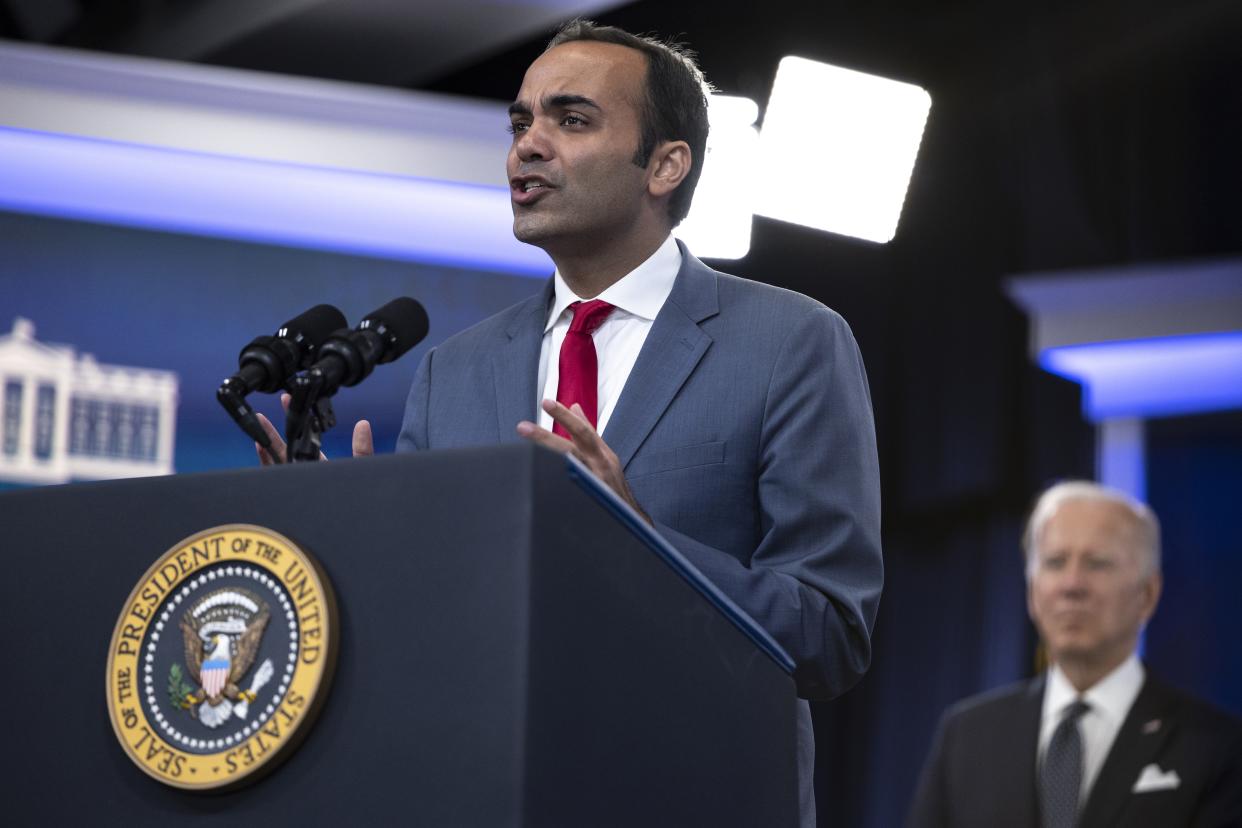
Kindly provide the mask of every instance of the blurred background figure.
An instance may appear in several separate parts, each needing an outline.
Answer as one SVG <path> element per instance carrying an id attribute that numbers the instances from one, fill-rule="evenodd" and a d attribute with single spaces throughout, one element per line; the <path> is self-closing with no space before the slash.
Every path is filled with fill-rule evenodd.
<path id="1" fill-rule="evenodd" d="M 937 826 L 1040 826 L 1046 828 L 1105 826 L 1221 826 L 1242 824 L 1242 721 L 1172 688 L 1147 672 L 1136 653 L 1144 626 L 1154 613 L 1162 587 L 1159 523 L 1147 506 L 1120 492 L 1087 482 L 1068 482 L 1051 487 L 1037 501 L 1024 536 L 1028 610 L 1047 650 L 1050 665 L 1046 673 L 1032 680 L 963 701 L 946 713 L 925 767 L 908 824 L 914 828 Z"/>

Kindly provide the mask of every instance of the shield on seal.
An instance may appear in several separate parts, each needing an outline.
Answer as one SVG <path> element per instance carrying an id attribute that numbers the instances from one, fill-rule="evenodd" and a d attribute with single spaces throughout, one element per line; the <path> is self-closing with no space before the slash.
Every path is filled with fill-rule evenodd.
<path id="1" fill-rule="evenodd" d="M 211 653 L 202 665 L 201 674 L 202 685 L 209 698 L 219 697 L 223 691 L 228 681 L 231 661 L 229 640 L 226 635 L 218 634 L 215 638 L 215 646 Z"/>

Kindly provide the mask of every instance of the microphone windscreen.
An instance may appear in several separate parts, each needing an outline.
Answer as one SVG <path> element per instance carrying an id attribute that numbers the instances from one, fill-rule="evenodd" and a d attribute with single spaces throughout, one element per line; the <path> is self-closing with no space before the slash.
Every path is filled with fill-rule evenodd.
<path id="1" fill-rule="evenodd" d="M 423 306 L 417 301 L 408 297 L 400 297 L 390 302 L 367 316 L 359 325 L 359 329 L 372 329 L 383 334 L 389 346 L 380 361 L 388 362 L 401 356 L 425 338 L 429 331 L 429 318 Z"/>
<path id="2" fill-rule="evenodd" d="M 327 304 L 321 304 L 313 307 L 282 325 L 275 336 L 279 337 L 305 341 L 311 345 L 312 349 L 317 349 L 335 331 L 348 327 L 347 320 L 341 311 L 335 307 Z"/>

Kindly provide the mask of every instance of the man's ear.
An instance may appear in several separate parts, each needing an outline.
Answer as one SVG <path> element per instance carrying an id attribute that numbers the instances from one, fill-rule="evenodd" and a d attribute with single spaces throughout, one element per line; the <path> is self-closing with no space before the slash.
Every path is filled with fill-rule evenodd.
<path id="1" fill-rule="evenodd" d="M 668 141 L 660 144 L 653 152 L 649 167 L 648 190 L 653 197 L 658 198 L 671 194 L 689 174 L 692 163 L 692 155 L 688 143 L 684 141 Z"/>
<path id="2" fill-rule="evenodd" d="M 1146 578 L 1140 587 L 1142 605 L 1143 623 L 1146 624 L 1154 613 L 1162 590 L 1162 577 L 1160 573 L 1154 572 Z"/>

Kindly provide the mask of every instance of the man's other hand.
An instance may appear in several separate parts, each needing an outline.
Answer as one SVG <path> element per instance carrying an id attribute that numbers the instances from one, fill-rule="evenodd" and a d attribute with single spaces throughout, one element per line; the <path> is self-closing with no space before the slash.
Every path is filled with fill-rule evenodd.
<path id="1" fill-rule="evenodd" d="M 618 457 L 606 443 L 585 416 L 580 406 L 575 403 L 571 409 L 556 401 L 545 399 L 542 403 L 543 409 L 570 434 L 572 440 L 566 439 L 529 421 L 523 421 L 517 424 L 517 433 L 532 442 L 562 454 L 571 454 L 579 460 L 637 512 L 649 524 L 653 523 L 636 501 L 624 476 Z"/>
<path id="2" fill-rule="evenodd" d="M 286 444 L 278 430 L 264 414 L 257 413 L 258 420 L 271 442 L 271 453 L 256 442 L 255 446 L 257 455 L 261 465 L 266 466 L 287 462 Z M 360 420 L 355 424 L 352 434 L 352 453 L 353 457 L 370 456 L 374 454 L 371 427 L 368 420 Z M 282 408 L 287 411 L 291 397 L 286 393 L 281 395 Z M 321 451 L 320 460 L 328 460 Z"/>

